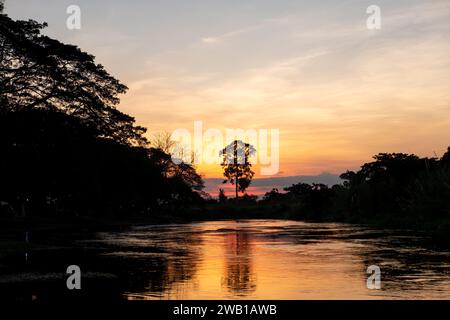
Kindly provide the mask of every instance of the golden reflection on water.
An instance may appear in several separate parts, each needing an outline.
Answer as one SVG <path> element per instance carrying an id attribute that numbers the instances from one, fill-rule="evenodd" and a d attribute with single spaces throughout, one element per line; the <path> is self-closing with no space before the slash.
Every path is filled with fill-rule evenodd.
<path id="1" fill-rule="evenodd" d="M 260 220 L 250 221 L 222 221 L 199 223 L 189 225 L 189 232 L 185 232 L 186 226 L 180 225 L 174 232 L 180 232 L 187 243 L 180 242 L 180 235 L 171 243 L 170 237 L 163 242 L 166 249 L 176 245 L 177 250 L 186 250 L 182 255 L 174 254 L 168 258 L 162 275 L 164 284 L 159 292 L 152 290 L 150 285 L 144 292 L 130 292 L 124 295 L 129 299 L 368 299 L 391 298 L 449 298 L 450 284 L 447 270 L 441 275 L 432 272 L 432 276 L 439 277 L 438 286 L 416 286 L 420 279 L 428 282 L 427 273 L 413 275 L 413 280 L 405 283 L 401 279 L 405 266 L 395 253 L 386 257 L 375 254 L 383 242 L 368 241 L 363 238 L 357 241 L 334 235 L 321 234 L 329 231 L 318 224 L 305 224 L 301 222 Z M 386 276 L 382 281 L 382 290 L 369 290 L 366 286 L 366 268 L 376 262 L 383 269 L 383 264 L 390 270 L 399 267 L 400 277 Z M 337 234 L 341 233 L 340 225 L 327 224 L 327 228 Z M 189 237 L 198 237 L 194 242 Z M 311 237 L 312 232 L 316 238 Z"/>
<path id="2" fill-rule="evenodd" d="M 256 275 L 253 269 L 252 254 L 252 241 L 250 235 L 244 231 L 235 231 L 226 234 L 224 237 L 224 249 L 225 247 L 224 259 L 223 276 L 221 280 L 221 288 L 227 290 L 232 294 L 240 296 L 241 295 L 245 296 L 255 291 L 256 289 Z"/>

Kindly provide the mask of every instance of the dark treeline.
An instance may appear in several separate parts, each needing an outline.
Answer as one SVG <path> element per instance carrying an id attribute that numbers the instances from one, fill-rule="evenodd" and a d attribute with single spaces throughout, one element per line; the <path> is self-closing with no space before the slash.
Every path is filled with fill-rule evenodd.
<path id="1" fill-rule="evenodd" d="M 266 193 L 262 199 L 258 201 L 252 196 L 242 197 L 242 206 L 248 205 L 247 211 L 252 210 L 255 214 L 264 213 L 269 217 L 273 216 L 297 219 L 341 221 L 368 223 L 377 223 L 383 225 L 415 227 L 420 228 L 438 228 L 444 230 L 450 229 L 450 148 L 441 158 L 421 158 L 415 155 L 396 153 L 391 154 L 385 153 L 379 154 L 374 157 L 374 161 L 364 164 L 358 172 L 348 171 L 340 176 L 344 183 L 330 187 L 323 184 L 314 184 L 298 183 L 286 188 L 281 192 L 276 189 Z M 227 199 L 221 191 L 219 201 L 224 205 L 231 205 L 234 199 Z"/>
<path id="2" fill-rule="evenodd" d="M 47 26 L 33 21 L 14 21 L 4 14 L 0 14 L 0 209 L 2 215 L 30 216 L 45 215 L 89 216 L 146 214 L 165 211 L 200 202 L 203 180 L 189 163 L 175 164 L 167 153 L 157 148 L 151 148 L 144 134 L 146 130 L 136 125 L 134 118 L 117 110 L 118 96 L 126 92 L 127 87 L 114 78 L 100 65 L 95 63 L 94 57 L 71 45 L 67 45 L 46 36 L 40 32 Z"/>

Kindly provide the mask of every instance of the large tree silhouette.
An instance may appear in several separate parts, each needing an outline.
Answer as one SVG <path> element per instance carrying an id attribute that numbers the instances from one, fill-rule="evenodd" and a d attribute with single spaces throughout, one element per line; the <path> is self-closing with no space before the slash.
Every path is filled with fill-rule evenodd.
<path id="1" fill-rule="evenodd" d="M 221 153 L 223 160 L 221 165 L 223 169 L 223 174 L 226 179 L 222 182 L 225 183 L 229 182 L 235 185 L 235 192 L 236 200 L 238 197 L 238 191 L 243 192 L 248 188 L 254 175 L 252 169 L 252 165 L 249 160 L 250 157 L 255 154 L 256 150 L 253 146 L 240 140 L 235 140 L 222 150 Z"/>
<path id="2" fill-rule="evenodd" d="M 0 14 L 0 155 L 0 201 L 8 203 L 15 213 L 30 215 L 116 215 L 145 214 L 167 210 L 187 204 L 200 203 L 203 180 L 192 165 L 174 163 L 168 153 L 158 148 L 150 148 L 143 134 L 145 129 L 135 125 L 134 119 L 116 109 L 120 95 L 128 89 L 94 61 L 94 57 L 73 46 L 65 44 L 40 34 L 45 25 L 34 21 L 14 21 L 4 14 Z"/>
<path id="3" fill-rule="evenodd" d="M 14 21 L 4 14 L 0 14 L 0 95 L 2 99 L 1 111 L 14 111 L 33 108 L 52 110 L 60 110 L 67 114 L 78 118 L 85 125 L 93 129 L 98 136 L 110 138 L 122 143 L 133 144 L 143 144 L 147 141 L 143 136 L 145 129 L 135 125 L 134 118 L 117 110 L 116 106 L 119 102 L 118 95 L 126 92 L 127 87 L 108 73 L 103 66 L 95 63 L 94 56 L 82 51 L 76 46 L 64 44 L 41 34 L 42 29 L 48 25 L 31 20 L 25 21 Z"/>

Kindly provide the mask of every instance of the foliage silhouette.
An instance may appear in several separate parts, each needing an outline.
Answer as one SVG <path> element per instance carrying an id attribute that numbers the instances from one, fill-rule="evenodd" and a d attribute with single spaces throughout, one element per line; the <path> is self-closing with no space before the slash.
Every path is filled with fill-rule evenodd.
<path id="1" fill-rule="evenodd" d="M 219 194 L 218 197 L 219 203 L 223 203 L 227 202 L 228 198 L 225 193 L 224 189 L 220 188 L 219 190 Z"/>
<path id="2" fill-rule="evenodd" d="M 14 21 L 4 14 L 0 14 L 0 146 L 2 156 L 0 160 L 0 201 L 7 204 L 18 215 L 50 215 L 89 216 L 108 215 L 127 216 L 135 214 L 146 215 L 175 209 L 187 204 L 194 206 L 201 204 L 204 184 L 202 178 L 190 164 L 173 162 L 169 154 L 158 148 L 149 147 L 144 128 L 135 125 L 134 119 L 116 109 L 120 94 L 126 93 L 127 87 L 109 74 L 102 66 L 95 63 L 94 57 L 73 46 L 64 44 L 41 34 L 41 30 L 47 25 L 32 21 Z"/>
<path id="3" fill-rule="evenodd" d="M 113 139 L 122 143 L 145 144 L 146 140 L 143 136 L 145 129 L 134 124 L 134 118 L 117 110 L 116 106 L 119 102 L 118 95 L 126 92 L 127 87 L 108 73 L 103 66 L 95 63 L 94 56 L 84 52 L 75 46 L 64 44 L 41 34 L 42 29 L 48 25 L 34 21 L 14 21 L 6 15 L 0 14 L 0 23 L 0 94 L 2 98 L 2 110 L 7 111 L 34 108 L 49 110 L 59 110 L 79 119 L 85 125 L 93 129 L 96 135 Z"/>
<path id="4" fill-rule="evenodd" d="M 284 189 L 285 193 L 280 193 L 276 189 L 266 193 L 260 202 L 262 207 L 268 208 L 278 204 L 282 206 L 283 210 L 290 213 L 290 218 L 360 222 L 367 223 L 371 222 L 384 225 L 407 226 L 422 228 L 439 228 L 447 231 L 450 227 L 450 169 L 448 162 L 450 149 L 440 159 L 434 158 L 419 158 L 418 156 L 399 153 L 381 153 L 373 157 L 374 161 L 364 164 L 358 172 L 348 171 L 339 176 L 344 182 L 340 185 L 329 186 L 318 184 L 312 184 L 298 183 Z"/>
<path id="5" fill-rule="evenodd" d="M 225 183 L 229 182 L 235 186 L 235 196 L 238 200 L 238 191 L 243 192 L 250 186 L 254 173 L 252 170 L 252 165 L 249 160 L 256 152 L 255 148 L 251 145 L 243 142 L 239 140 L 235 140 L 221 151 L 221 155 L 223 158 L 221 165 L 223 169 L 223 174 L 226 179 L 222 182 Z"/>

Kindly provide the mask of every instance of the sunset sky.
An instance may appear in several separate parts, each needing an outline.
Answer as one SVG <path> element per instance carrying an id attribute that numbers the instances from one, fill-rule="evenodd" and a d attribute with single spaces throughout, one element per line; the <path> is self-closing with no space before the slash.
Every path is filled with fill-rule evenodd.
<path id="1" fill-rule="evenodd" d="M 161 0 L 155 1 L 77 0 L 6 0 L 6 13 L 14 18 L 31 19 L 50 23 L 45 33 L 64 42 L 75 44 L 97 57 L 97 61 L 131 89 L 123 96 L 119 109 L 136 117 L 137 123 L 148 128 L 150 134 L 161 131 L 171 132 L 179 127 L 193 130 L 193 121 L 203 121 L 204 128 L 280 129 L 280 176 L 317 175 L 326 172 L 338 174 L 348 169 L 356 169 L 378 152 L 405 152 L 428 156 L 441 155 L 450 143 L 450 0 L 346 1 L 254 0 Z M 66 8 L 72 4 L 80 5 L 82 15 L 82 29 L 70 31 L 66 27 Z M 366 8 L 374 3 L 381 8 L 381 30 L 368 30 L 366 26 Z M 198 170 L 208 178 L 220 177 L 220 167 L 200 166 Z"/>

